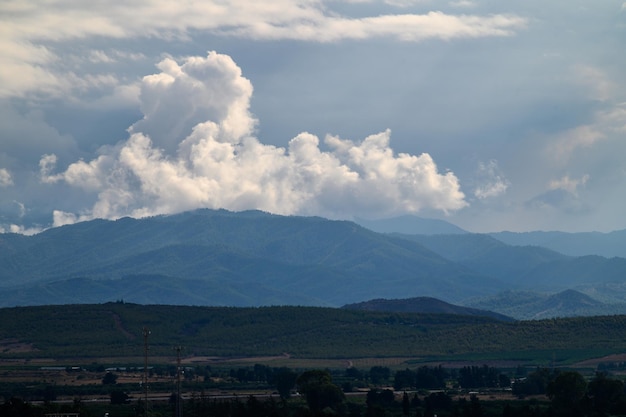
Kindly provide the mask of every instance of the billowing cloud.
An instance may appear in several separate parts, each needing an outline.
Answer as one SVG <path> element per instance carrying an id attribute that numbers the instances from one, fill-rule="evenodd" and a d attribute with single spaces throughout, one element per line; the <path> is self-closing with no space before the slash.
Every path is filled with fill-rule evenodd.
<path id="1" fill-rule="evenodd" d="M 40 227 L 26 227 L 22 225 L 14 224 L 10 224 L 6 225 L 0 224 L 0 233 L 15 233 L 27 235 L 33 235 L 38 233 L 44 230 Z M 17 208 L 18 212 L 18 217 L 21 218 L 25 215 L 26 209 L 23 203 L 16 201 L 12 201 L 11 205 Z M 0 169 L 0 182 L 1 184 L 2 171 L 4 170 Z"/>
<path id="2" fill-rule="evenodd" d="M 11 224 L 7 228 L 0 226 L 0 233 L 13 233 L 25 235 L 34 235 L 40 233 L 43 229 L 36 227 L 25 227 L 21 225 Z"/>
<path id="3" fill-rule="evenodd" d="M 610 99 L 616 88 L 614 84 L 601 69 L 586 65 L 577 65 L 574 69 L 575 81 L 581 85 L 586 86 L 589 91 L 590 97 L 596 100 L 603 101 Z"/>
<path id="4" fill-rule="evenodd" d="M 440 173 L 430 155 L 395 154 L 389 146 L 390 130 L 375 134 L 358 143 L 328 135 L 324 141 L 328 151 L 321 150 L 318 136 L 303 132 L 291 140 L 287 148 L 262 144 L 254 135 L 256 121 L 249 111 L 252 84 L 242 76 L 240 68 L 228 56 L 211 52 L 205 57 L 188 57 L 180 64 L 170 57 L 158 64 L 161 73 L 143 77 L 140 95 L 144 118 L 129 128 L 130 138 L 116 146 L 101 149 L 101 154 L 93 160 L 75 162 L 62 172 L 55 174 L 56 160 L 53 154 L 44 156 L 40 163 L 42 181 L 49 183 L 62 181 L 98 196 L 92 208 L 80 213 L 54 212 L 55 226 L 95 217 L 116 218 L 127 215 L 137 217 L 182 211 L 202 207 L 238 210 L 259 209 L 281 214 L 314 214 L 332 217 L 349 217 L 355 215 L 386 215 L 432 209 L 445 212 L 459 210 L 467 204 L 454 173 Z"/>
<path id="5" fill-rule="evenodd" d="M 557 209 L 565 213 L 588 213 L 591 209 L 589 204 L 580 198 L 579 192 L 587 183 L 590 177 L 587 173 L 579 178 L 573 178 L 567 175 L 549 182 L 547 191 L 527 202 L 527 206 L 534 209 Z"/>
<path id="6" fill-rule="evenodd" d="M 558 135 L 555 140 L 548 145 L 547 150 L 548 155 L 559 163 L 566 163 L 574 152 L 581 148 L 590 148 L 597 142 L 605 137 L 604 133 L 598 130 L 596 126 L 590 125 L 583 125 L 571 129 Z"/>
<path id="7" fill-rule="evenodd" d="M 485 199 L 498 196 L 505 193 L 510 184 L 499 168 L 496 160 L 491 160 L 487 163 L 480 162 L 479 164 L 477 176 L 479 185 L 474 188 L 474 196 L 479 199 Z"/>
<path id="8" fill-rule="evenodd" d="M 66 57 L 55 48 L 59 43 L 94 37 L 117 39 L 137 38 L 186 39 L 191 31 L 201 31 L 222 36 L 261 40 L 297 40 L 317 42 L 331 42 L 347 39 L 363 39 L 387 37 L 408 41 L 420 41 L 433 38 L 446 39 L 509 36 L 525 26 L 526 19 L 513 15 L 495 14 L 485 15 L 450 15 L 436 11 L 425 14 L 390 14 L 356 18 L 344 16 L 332 10 L 332 2 L 301 0 L 279 0 L 270 2 L 244 1 L 214 1 L 170 3 L 162 0 L 147 2 L 78 2 L 67 0 L 48 2 L 37 0 L 26 3 L 19 0 L 8 0 L 0 3 L 0 51 L 3 57 L 3 64 L 0 69 L 0 96 L 19 96 L 29 93 L 61 94 L 73 89 L 75 85 L 66 75 L 73 70 L 65 63 Z M 88 53 L 88 60 L 93 63 L 112 63 L 119 58 L 100 50 L 93 50 Z M 103 75 L 91 74 L 92 79 Z"/>
<path id="9" fill-rule="evenodd" d="M 564 190 L 574 196 L 578 197 L 578 188 L 585 185 L 589 179 L 589 175 L 585 175 L 578 179 L 571 178 L 567 175 L 561 178 L 556 180 L 552 180 L 549 184 L 549 190 Z"/>
<path id="10" fill-rule="evenodd" d="M 13 185 L 13 181 L 12 177 L 10 173 L 7 169 L 3 168 L 0 168 L 0 187 L 7 187 Z"/>

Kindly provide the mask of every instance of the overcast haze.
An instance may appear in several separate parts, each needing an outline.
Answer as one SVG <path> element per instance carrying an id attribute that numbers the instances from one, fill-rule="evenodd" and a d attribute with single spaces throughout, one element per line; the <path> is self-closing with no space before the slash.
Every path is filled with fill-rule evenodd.
<path id="1" fill-rule="evenodd" d="M 610 231 L 626 228 L 626 5 L 625 1 L 442 1 L 414 0 L 364 1 L 200 1 L 4 1 L 0 3 L 0 160 L 0 231 L 27 233 L 82 220 L 172 213 L 203 207 L 237 210 L 258 209 L 280 214 L 319 215 L 330 218 L 382 218 L 408 214 L 440 218 L 475 232 L 510 230 Z"/>

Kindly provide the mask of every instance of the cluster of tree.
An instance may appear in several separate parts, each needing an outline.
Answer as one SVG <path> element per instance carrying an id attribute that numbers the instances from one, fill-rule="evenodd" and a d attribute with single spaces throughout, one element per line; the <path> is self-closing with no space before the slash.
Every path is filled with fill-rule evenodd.
<path id="1" fill-rule="evenodd" d="M 466 367 L 450 371 L 440 366 L 400 370 L 393 373 L 387 367 L 372 367 L 368 372 L 352 368 L 343 371 L 313 370 L 297 371 L 287 368 L 271 368 L 260 364 L 253 367 L 221 371 L 233 378 L 241 377 L 245 381 L 263 381 L 267 386 L 276 388 L 281 397 L 265 400 L 251 397 L 245 403 L 238 399 L 231 401 L 208 399 L 186 401 L 184 405 L 186 410 L 185 415 L 243 416 L 265 415 L 286 416 L 313 416 L 330 413 L 345 417 L 412 416 L 420 417 L 434 415 L 479 417 L 485 415 L 485 405 L 475 396 L 453 399 L 444 388 L 453 386 L 466 388 L 503 387 L 510 381 L 498 369 L 485 366 Z M 566 416 L 597 417 L 611 415 L 626 415 L 626 392 L 623 380 L 610 378 L 607 374 L 599 372 L 587 381 L 579 372 L 538 368 L 516 380 L 512 386 L 512 393 L 520 397 L 535 395 L 545 395 L 550 400 L 540 407 L 526 402 L 507 405 L 496 413 L 491 411 L 487 414 L 505 417 L 532 416 L 553 417 Z M 382 384 L 372 385 L 366 396 L 365 407 L 358 403 L 347 400 L 340 381 L 365 380 Z M 103 374 L 102 387 L 110 390 L 111 403 L 123 406 L 133 400 L 126 394 L 124 385 L 117 384 L 117 376 L 111 372 Z M 15 397 L 4 397 L 10 399 L 0 406 L 0 415 L 41 415 L 41 408 L 33 411 L 27 403 Z M 46 407 L 54 406 L 51 402 L 55 396 L 54 390 L 41 393 L 46 400 Z M 400 399 L 396 392 L 416 390 L 421 393 L 404 394 Z M 393 381 L 395 391 L 381 387 Z M 295 392 L 301 394 L 293 401 L 289 400 Z M 188 385 L 191 390 L 199 387 Z M 523 374 L 519 369 L 516 374 Z"/>
<path id="2" fill-rule="evenodd" d="M 626 370 L 626 362 L 602 362 L 598 364 L 597 369 L 599 371 L 604 372 L 621 371 Z"/>
<path id="3" fill-rule="evenodd" d="M 306 371 L 299 379 L 299 387 L 307 394 L 303 394 L 304 400 L 288 401 L 250 396 L 225 400 L 202 398 L 193 398 L 183 403 L 183 414 L 187 417 L 267 417 L 311 417 L 326 416 L 349 417 L 403 417 L 407 416 L 422 417 L 444 416 L 475 417 L 482 417 L 484 407 L 477 397 L 455 399 L 443 392 L 436 392 L 420 397 L 416 393 L 411 396 L 405 393 L 402 397 L 395 396 L 392 390 L 372 389 L 367 395 L 366 401 L 348 401 L 344 395 L 332 381 L 327 371 Z M 41 417 L 47 413 L 68 412 L 80 412 L 80 416 L 91 416 L 102 415 L 101 410 L 107 410 L 95 405 L 87 407 L 83 404 L 35 406 L 13 397 L 0 406 L 0 415 L 11 417 Z M 144 415 L 142 404 L 127 404 L 119 403 L 115 415 L 131 416 Z M 169 404 L 151 404 L 152 415 L 172 415 L 176 403 L 170 400 Z"/>
<path id="4" fill-rule="evenodd" d="M 367 382 L 377 386 L 378 385 L 387 384 L 391 376 L 391 369 L 387 367 L 381 366 L 374 366 L 369 369 L 369 371 L 361 370 L 355 367 L 350 367 L 345 370 L 344 378 L 348 381 L 352 382 L 356 381 Z"/>
<path id="5" fill-rule="evenodd" d="M 475 388 L 473 387 L 496 388 L 496 387 L 503 388 L 511 386 L 511 380 L 507 375 L 502 373 L 496 368 L 485 365 L 481 366 L 465 366 L 458 371 L 458 385 L 461 387 Z"/>
<path id="6" fill-rule="evenodd" d="M 0 416 L 5 417 L 43 417 L 48 414 L 57 414 L 62 415 L 72 413 L 78 413 L 80 416 L 89 417 L 102 414 L 93 414 L 91 410 L 77 399 L 70 403 L 60 404 L 54 404 L 46 403 L 43 405 L 35 405 L 24 400 L 18 397 L 12 397 L 5 400 L 0 406 Z"/>
<path id="7" fill-rule="evenodd" d="M 210 415 L 216 417 L 272 416 L 279 417 L 312 417 L 333 415 L 341 417 L 432 417 L 436 415 L 454 417 L 484 417 L 491 416 L 514 417 L 598 417 L 614 415 L 626 415 L 626 394 L 622 380 L 609 378 L 606 374 L 598 373 L 588 381 L 578 372 L 538 369 L 529 374 L 527 380 L 542 381 L 540 387 L 550 400 L 544 403 L 520 401 L 505 402 L 491 401 L 482 401 L 476 396 L 455 398 L 443 389 L 423 394 L 405 392 L 400 396 L 390 389 L 372 388 L 366 395 L 366 401 L 349 401 L 343 392 L 333 381 L 331 373 L 325 370 L 308 370 L 297 376 L 295 384 L 302 396 L 295 400 L 253 397 L 224 400 L 194 397 L 184 403 L 184 415 L 191 417 Z M 0 406 L 0 415 L 25 417 L 40 416 L 51 411 L 59 411 L 59 405 L 34 406 L 16 398 L 11 398 Z M 70 410 L 80 410 L 81 415 L 95 415 L 79 403 L 63 406 Z M 167 407 L 173 407 L 174 401 L 167 405 L 155 405 L 153 410 L 163 415 L 168 413 Z M 119 407 L 132 407 L 121 394 Z M 525 381 L 518 381 L 516 385 Z"/>
<path id="8" fill-rule="evenodd" d="M 443 389 L 449 386 L 464 388 L 507 388 L 511 386 L 511 381 L 510 377 L 496 368 L 485 365 L 481 366 L 467 366 L 460 369 L 454 369 L 448 370 L 441 366 L 423 366 L 413 369 L 398 370 L 394 374 L 388 367 L 374 366 L 368 371 L 362 371 L 352 367 L 347 369 L 342 379 L 346 379 L 350 382 L 360 381 L 365 383 L 364 387 L 379 386 L 393 383 L 394 390 L 430 390 Z M 343 384 L 342 387 L 349 387 L 351 384 Z M 516 375 L 522 375 L 519 369 Z M 345 388 L 344 391 L 351 391 Z"/>
<path id="9" fill-rule="evenodd" d="M 626 415 L 626 392 L 623 380 L 610 378 L 606 373 L 597 372 L 594 378 L 588 381 L 579 373 L 574 371 L 563 371 L 541 368 L 529 374 L 525 379 L 513 383 L 513 393 L 521 397 L 528 395 L 544 394 L 550 397 L 553 415 L 560 416 L 591 416 Z"/>
<path id="10" fill-rule="evenodd" d="M 446 381 L 450 374 L 442 366 L 433 367 L 423 366 L 418 368 L 414 371 L 409 369 L 400 370 L 395 373 L 394 382 L 394 387 L 396 390 L 405 389 L 441 389 L 446 387 Z"/>

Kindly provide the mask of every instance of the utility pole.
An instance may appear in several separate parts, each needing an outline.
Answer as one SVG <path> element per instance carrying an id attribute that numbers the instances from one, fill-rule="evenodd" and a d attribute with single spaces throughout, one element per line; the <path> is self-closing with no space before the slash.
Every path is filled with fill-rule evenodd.
<path id="1" fill-rule="evenodd" d="M 148 353 L 149 349 L 148 342 L 148 337 L 150 334 L 149 328 L 145 327 L 143 328 L 144 348 L 144 362 L 143 377 L 144 399 L 144 415 L 147 416 L 149 415 L 148 398 L 148 393 L 149 389 L 148 382 Z"/>
<path id="2" fill-rule="evenodd" d="M 181 353 L 182 347 L 178 345 L 175 349 L 177 353 L 177 387 L 176 410 L 176 417 L 182 417 L 182 408 L 181 385 Z"/>

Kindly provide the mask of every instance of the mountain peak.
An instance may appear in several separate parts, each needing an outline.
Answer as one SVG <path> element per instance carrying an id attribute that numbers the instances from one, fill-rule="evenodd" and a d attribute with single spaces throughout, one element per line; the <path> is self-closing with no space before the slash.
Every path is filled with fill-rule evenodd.
<path id="1" fill-rule="evenodd" d="M 509 321 L 513 319 L 501 314 L 490 311 L 454 305 L 432 297 L 414 297 L 405 299 L 375 299 L 363 302 L 345 305 L 341 308 L 355 310 L 378 311 L 405 313 L 447 314 L 471 316 L 481 316 L 494 318 L 500 320 Z"/>

